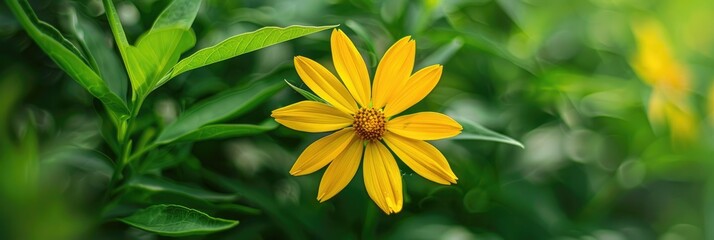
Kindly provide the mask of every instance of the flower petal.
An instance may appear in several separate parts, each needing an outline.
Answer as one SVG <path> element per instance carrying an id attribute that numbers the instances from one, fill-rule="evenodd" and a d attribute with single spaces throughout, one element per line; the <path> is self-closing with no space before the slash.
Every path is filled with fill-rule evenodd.
<path id="1" fill-rule="evenodd" d="M 331 73 L 324 67 L 311 59 L 300 56 L 296 56 L 294 59 L 294 64 L 297 72 L 305 84 L 319 96 L 338 109 L 346 113 L 354 114 L 357 109 L 357 106 L 352 97 L 342 83 Z"/>
<path id="2" fill-rule="evenodd" d="M 390 132 L 406 137 L 419 140 L 436 140 L 451 137 L 459 134 L 463 128 L 460 124 L 448 116 L 440 113 L 432 112 L 422 112 L 418 113 L 401 116 L 388 121 L 385 128 Z"/>
<path id="3" fill-rule="evenodd" d="M 415 41 L 410 40 L 410 35 L 401 39 L 388 49 L 378 65 L 375 76 L 372 92 L 373 107 L 377 109 L 381 108 L 388 103 L 395 93 L 402 92 L 406 82 L 411 74 L 413 69 L 416 48 Z"/>
<path id="4" fill-rule="evenodd" d="M 371 141 L 367 144 L 364 156 L 363 170 L 365 186 L 369 196 L 385 213 L 389 214 L 401 211 L 403 203 L 402 186 L 402 179 L 397 164 L 389 150 L 380 142 L 376 141 Z"/>
<path id="5" fill-rule="evenodd" d="M 439 81 L 441 76 L 443 67 L 440 65 L 433 65 L 424 68 L 412 75 L 407 81 L 406 85 L 410 89 L 407 91 L 401 91 L 397 94 L 394 95 L 384 109 L 385 116 L 390 117 L 400 113 L 420 101 L 429 94 Z"/>
<path id="6" fill-rule="evenodd" d="M 354 98 L 360 105 L 364 107 L 369 105 L 370 101 L 370 80 L 366 65 L 360 54 L 350 39 L 339 28 L 332 31 L 331 40 L 331 48 L 334 65 L 340 78 Z"/>
<path id="7" fill-rule="evenodd" d="M 348 185 L 348 184 L 354 176 L 360 164 L 364 147 L 362 139 L 354 137 L 346 149 L 331 162 L 324 174 L 320 183 L 317 200 L 323 202 L 333 197 Z"/>
<path id="8" fill-rule="evenodd" d="M 446 159 L 440 151 L 430 144 L 424 141 L 411 139 L 387 132 L 383 138 L 391 150 L 408 166 L 418 174 L 434 182 L 442 184 L 449 185 L 456 182 L 457 178 L 451 169 Z"/>
<path id="9" fill-rule="evenodd" d="M 322 132 L 338 130 L 351 125 L 354 121 L 352 116 L 341 111 L 329 105 L 313 101 L 302 101 L 297 103 L 274 110 L 271 115 L 276 121 L 289 128 L 300 131 L 309 132 Z"/>
<path id="10" fill-rule="evenodd" d="M 309 174 L 314 172 L 320 169 L 329 163 L 342 152 L 355 137 L 354 130 L 351 128 L 344 129 L 322 138 L 309 145 L 301 154 L 296 161 L 290 171 L 290 174 L 297 176 Z"/>

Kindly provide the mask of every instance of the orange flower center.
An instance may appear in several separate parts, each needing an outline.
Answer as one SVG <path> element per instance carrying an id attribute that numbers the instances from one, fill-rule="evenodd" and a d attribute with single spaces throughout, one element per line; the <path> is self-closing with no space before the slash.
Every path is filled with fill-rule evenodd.
<path id="1" fill-rule="evenodd" d="M 379 110 L 372 108 L 361 108 L 354 116 L 354 121 L 353 126 L 358 136 L 359 136 L 364 140 L 374 141 L 377 140 L 381 140 L 385 130 L 386 118 L 384 114 L 381 109 Z"/>

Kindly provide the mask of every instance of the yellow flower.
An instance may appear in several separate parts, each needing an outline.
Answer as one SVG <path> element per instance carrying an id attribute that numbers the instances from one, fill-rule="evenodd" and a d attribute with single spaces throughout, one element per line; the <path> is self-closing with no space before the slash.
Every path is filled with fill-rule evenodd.
<path id="1" fill-rule="evenodd" d="M 660 23 L 653 19 L 648 19 L 634 23 L 633 28 L 634 34 L 637 45 L 637 50 L 631 60 L 631 66 L 644 82 L 652 87 L 652 92 L 648 106 L 648 117 L 653 126 L 668 125 L 673 141 L 682 144 L 686 144 L 697 138 L 697 121 L 688 99 L 690 88 L 690 78 L 686 67 L 677 60 L 671 49 L 664 30 Z"/>
<path id="2" fill-rule="evenodd" d="M 396 117 L 395 116 L 423 99 L 435 86 L 441 77 L 442 65 L 434 65 L 423 68 L 412 75 L 415 53 L 415 42 L 408 37 L 403 38 L 390 47 L 378 65 L 371 89 L 369 75 L 364 61 L 352 42 L 341 30 L 333 30 L 331 37 L 331 47 L 333 62 L 341 81 L 320 64 L 310 59 L 300 56 L 293 58 L 298 75 L 314 93 L 325 100 L 327 104 L 314 101 L 302 101 L 273 111 L 272 116 L 276 121 L 289 128 L 306 132 L 320 132 L 337 131 L 314 142 L 303 151 L 289 172 L 296 176 L 310 174 L 328 165 L 320 183 L 317 200 L 323 202 L 334 196 L 348 184 L 357 172 L 361 159 L 366 190 L 371 199 L 387 214 L 396 213 L 402 209 L 403 201 L 401 174 L 396 161 L 389 149 L 418 174 L 437 183 L 448 185 L 456 182 L 457 178 L 442 153 L 424 140 L 442 139 L 458 135 L 462 129 L 461 125 L 446 115 L 434 112 L 423 112 Z"/>

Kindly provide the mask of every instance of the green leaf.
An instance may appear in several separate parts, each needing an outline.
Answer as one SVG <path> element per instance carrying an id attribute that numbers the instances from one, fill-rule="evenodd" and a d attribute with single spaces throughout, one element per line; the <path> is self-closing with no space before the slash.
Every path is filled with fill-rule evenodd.
<path id="1" fill-rule="evenodd" d="M 129 111 L 124 101 L 110 90 L 102 79 L 88 66 L 86 61 L 75 47 L 66 39 L 52 26 L 38 19 L 33 11 L 27 1 L 6 0 L 8 5 L 28 34 L 53 61 L 77 82 L 105 105 L 108 110 L 120 115 L 128 115 Z"/>
<path id="2" fill-rule="evenodd" d="M 240 115 L 250 110 L 282 88 L 282 83 L 274 83 L 270 84 L 263 81 L 260 81 L 255 83 L 212 97 L 197 104 L 178 117 L 177 120 L 167 126 L 160 134 L 155 141 L 156 144 L 164 144 L 169 143 L 195 131 L 200 128 L 208 124 Z"/>
<path id="3" fill-rule="evenodd" d="M 237 225 L 239 221 L 211 217 L 211 216 L 197 210 L 178 205 L 162 205 L 154 205 L 136 212 L 128 217 L 119 219 L 120 221 L 143 230 L 166 236 L 177 236 L 198 235 L 211 233 L 228 229 Z"/>
<path id="4" fill-rule="evenodd" d="M 458 118 L 454 119 L 461 124 L 463 128 L 462 133 L 452 138 L 454 140 L 477 140 L 499 142 L 509 144 L 523 148 L 525 148 L 523 144 L 511 138 L 488 129 L 481 125 L 475 122 L 469 120 Z"/>
<path id="5" fill-rule="evenodd" d="M 204 126 L 178 139 L 177 141 L 197 141 L 213 139 L 231 138 L 232 137 L 249 136 L 258 134 L 275 129 L 279 125 L 274 120 L 268 119 L 259 125 L 247 124 L 212 124 Z"/>
<path id="6" fill-rule="evenodd" d="M 104 33 L 93 23 L 91 19 L 78 12 L 75 7 L 69 7 L 66 15 L 68 28 L 78 41 L 88 60 L 91 66 L 101 77 L 106 83 L 109 89 L 123 100 L 126 100 L 128 81 L 127 76 L 116 53 L 112 49 L 111 45 L 107 43 Z"/>
<path id="7" fill-rule="evenodd" d="M 112 0 L 103 0 L 104 7 L 108 20 L 111 29 L 116 43 L 122 57 L 124 64 L 128 71 L 130 63 L 128 62 L 127 49 L 130 46 L 128 42 L 124 31 L 119 17 Z"/>
<path id="8" fill-rule="evenodd" d="M 284 81 L 294 90 L 300 94 L 304 97 L 309 100 L 325 103 L 326 103 L 326 101 L 318 96 L 308 91 L 295 86 L 286 80 Z"/>
<path id="9" fill-rule="evenodd" d="M 241 55 L 250 52 L 293 39 L 321 31 L 331 28 L 337 27 L 337 25 L 321 26 L 317 27 L 307 26 L 290 26 L 285 28 L 273 27 L 265 27 L 252 32 L 240 34 L 229 38 L 213 46 L 198 51 L 177 63 L 171 72 L 164 77 L 158 84 L 159 86 L 176 76 L 187 71 L 211 64 Z"/>
<path id="10" fill-rule="evenodd" d="M 225 194 L 212 192 L 204 189 L 184 185 L 159 178 L 144 176 L 139 176 L 131 178 L 126 185 L 130 187 L 142 189 L 155 192 L 171 192 L 180 194 L 202 200 L 211 201 L 230 201 L 234 200 L 238 197 L 233 194 Z"/>
<path id="11" fill-rule="evenodd" d="M 152 27 L 152 31 L 155 30 L 167 28 L 173 28 L 190 29 L 196 16 L 202 1 L 200 0 L 174 0 L 167 6 L 157 18 L 154 23 Z"/>
<path id="12" fill-rule="evenodd" d="M 140 37 L 135 46 L 131 46 L 127 47 L 128 64 L 127 68 L 133 87 L 140 95 L 144 96 L 154 89 L 159 78 L 165 74 L 178 60 L 182 53 L 194 46 L 195 42 L 195 37 L 192 31 L 179 28 L 169 28 L 149 31 Z"/>
<path id="13" fill-rule="evenodd" d="M 103 0 L 106 13 L 114 36 L 121 54 L 132 84 L 132 88 L 140 95 L 146 95 L 151 91 L 157 87 L 156 83 L 159 81 L 160 77 L 165 75 L 177 61 L 182 53 L 194 46 L 195 42 L 195 36 L 191 30 L 183 27 L 187 21 L 184 18 L 178 28 L 169 28 L 167 23 L 162 23 L 170 18 L 182 16 L 188 18 L 192 21 L 195 17 L 190 17 L 191 2 L 187 11 L 181 3 L 173 3 L 168 6 L 157 21 L 159 27 L 142 35 L 137 41 L 134 47 L 127 42 L 126 36 L 115 8 L 111 0 Z M 180 13 L 176 13 L 185 10 L 187 12 Z"/>

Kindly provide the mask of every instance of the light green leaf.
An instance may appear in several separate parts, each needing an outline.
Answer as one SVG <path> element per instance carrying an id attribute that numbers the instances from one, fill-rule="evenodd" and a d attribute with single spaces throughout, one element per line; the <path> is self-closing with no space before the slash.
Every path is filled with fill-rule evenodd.
<path id="1" fill-rule="evenodd" d="M 468 120 L 459 118 L 455 118 L 456 121 L 462 125 L 463 129 L 462 133 L 450 139 L 457 140 L 477 140 L 499 142 L 509 144 L 523 148 L 524 148 L 524 145 L 518 141 L 504 135 L 495 132 L 475 122 Z"/>
<path id="2" fill-rule="evenodd" d="M 108 110 L 121 115 L 128 115 L 129 111 L 124 101 L 110 90 L 102 79 L 87 65 L 87 61 L 80 55 L 78 50 L 67 40 L 52 26 L 38 19 L 28 3 L 24 0 L 20 1 L 14 0 L 6 0 L 8 5 L 28 34 L 50 57 L 56 63 L 71 77 L 94 96 L 104 103 Z"/>
<path id="3" fill-rule="evenodd" d="M 119 220 L 130 225 L 141 229 L 147 231 L 166 236 L 181 236 L 207 234 L 228 229 L 237 225 L 238 221 L 216 218 L 210 216 L 197 210 L 178 205 L 162 205 L 154 205 L 136 212 L 130 216 Z"/>
<path id="4" fill-rule="evenodd" d="M 217 193 L 200 188 L 183 185 L 163 179 L 145 176 L 138 176 L 132 178 L 127 182 L 127 186 L 130 187 L 142 189 L 154 192 L 170 192 L 188 196 L 191 197 L 202 200 L 211 201 L 230 201 L 234 200 L 238 197 L 233 194 L 227 194 Z"/>
<path id="5" fill-rule="evenodd" d="M 90 65 L 101 77 L 106 83 L 109 89 L 118 96 L 126 101 L 128 82 L 127 76 L 118 57 L 109 44 L 105 40 L 104 32 L 99 29 L 92 21 L 91 19 L 77 12 L 76 7 L 69 7 L 67 15 L 67 25 L 69 30 L 76 38 L 85 54 Z"/>
<path id="6" fill-rule="evenodd" d="M 321 31 L 331 28 L 337 27 L 337 25 L 321 26 L 317 27 L 307 26 L 290 26 L 285 28 L 273 27 L 265 27 L 252 32 L 240 34 L 229 38 L 219 43 L 214 46 L 202 49 L 177 63 L 171 72 L 161 79 L 157 86 L 162 85 L 172 78 L 187 71 L 211 64 L 241 55 L 250 52 L 293 39 Z"/>
<path id="7" fill-rule="evenodd" d="M 295 86 L 286 80 L 284 81 L 294 90 L 300 94 L 304 97 L 309 100 L 325 103 L 326 103 L 326 101 L 318 96 L 308 91 Z"/>
<path id="8" fill-rule="evenodd" d="M 212 124 L 204 126 L 178 139 L 177 141 L 196 141 L 214 139 L 230 138 L 232 137 L 249 136 L 258 134 L 275 129 L 279 125 L 274 120 L 268 119 L 259 125 L 247 124 Z"/>
<path id="9" fill-rule="evenodd" d="M 124 63 L 127 69 L 130 64 L 128 63 L 127 48 L 130 46 L 128 42 L 120 20 L 112 0 L 103 0 L 104 8 L 108 19 L 109 25 L 111 29 L 116 43 L 122 57 Z"/>
<path id="10" fill-rule="evenodd" d="M 154 23 L 152 27 L 152 31 L 155 30 L 167 28 L 173 28 L 190 29 L 196 16 L 202 1 L 200 0 L 174 0 L 167 6 L 157 18 Z"/>
<path id="11" fill-rule="evenodd" d="M 261 81 L 255 83 L 212 97 L 197 104 L 178 117 L 176 121 L 166 126 L 155 141 L 156 144 L 165 144 L 171 142 L 191 133 L 204 126 L 211 123 L 238 116 L 250 110 L 274 94 L 284 86 L 280 83 L 268 83 Z"/>
<path id="12" fill-rule="evenodd" d="M 127 49 L 128 63 L 127 67 L 133 88 L 141 95 L 147 94 L 154 89 L 156 83 L 178 60 L 181 54 L 195 45 L 195 36 L 191 30 L 176 28 L 165 29 L 153 30 L 146 33 L 139 38 L 135 46 L 129 46 Z"/>
<path id="13" fill-rule="evenodd" d="M 161 76 L 164 76 L 178 60 L 182 53 L 194 46 L 195 42 L 195 36 L 191 30 L 182 28 L 183 24 L 178 24 L 179 28 L 169 28 L 167 23 L 159 23 L 160 28 L 154 29 L 144 34 L 139 38 L 134 46 L 130 45 L 127 40 L 122 25 L 115 8 L 111 0 L 103 0 L 107 16 L 114 36 L 121 54 L 132 84 L 132 88 L 140 95 L 145 95 L 157 87 L 156 84 Z M 180 4 L 175 6 L 173 2 L 162 15 L 161 19 L 157 20 L 161 22 L 169 20 L 160 20 L 164 18 L 168 19 L 169 15 L 174 16 L 173 11 L 180 11 Z M 190 9 L 188 13 L 184 13 L 176 14 L 176 16 L 185 16 L 190 15 Z"/>

